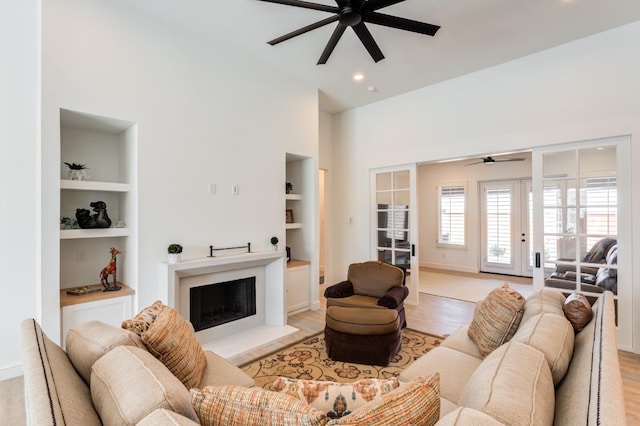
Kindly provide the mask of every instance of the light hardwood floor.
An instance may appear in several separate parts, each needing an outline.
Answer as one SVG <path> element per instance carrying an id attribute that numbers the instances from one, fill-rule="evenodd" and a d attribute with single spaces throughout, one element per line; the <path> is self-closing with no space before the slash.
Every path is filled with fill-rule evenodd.
<path id="1" fill-rule="evenodd" d="M 441 336 L 450 334 L 462 325 L 467 324 L 471 321 L 475 304 L 466 302 L 423 294 L 420 294 L 420 307 L 406 306 L 408 327 L 430 334 Z M 321 301 L 322 307 L 319 311 L 308 311 L 289 316 L 289 324 L 299 329 L 300 331 L 230 359 L 235 365 L 241 365 L 261 357 L 322 331 L 324 327 L 324 301 Z M 640 354 L 635 354 L 619 351 L 620 362 L 624 385 L 624 390 L 628 423 L 630 425 L 640 425 Z M 22 377 L 0 382 L 0 425 L 20 426 L 25 424 L 23 389 Z M 321 285 L 321 295 L 323 290 Z"/>

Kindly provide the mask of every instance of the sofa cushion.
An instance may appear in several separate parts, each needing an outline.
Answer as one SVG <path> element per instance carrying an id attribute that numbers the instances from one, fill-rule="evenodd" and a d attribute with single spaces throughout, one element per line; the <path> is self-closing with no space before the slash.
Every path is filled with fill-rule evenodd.
<path id="1" fill-rule="evenodd" d="M 576 333 L 580 332 L 591 320 L 593 316 L 592 308 L 587 299 L 583 294 L 575 292 L 568 296 L 563 306 L 563 310 L 564 314 L 572 326 Z"/>
<path id="2" fill-rule="evenodd" d="M 482 357 L 475 342 L 468 336 L 468 330 L 469 326 L 465 325 L 460 327 L 453 333 L 441 342 L 440 347 L 444 347 L 452 349 L 480 359 L 482 359 Z"/>
<path id="3" fill-rule="evenodd" d="M 165 408 L 185 416 L 194 421 L 198 421 L 198 417 L 192 407 L 189 393 L 182 384 L 164 365 L 145 350 L 129 346 L 120 346 L 112 350 L 95 362 L 92 368 L 91 383 L 91 394 L 93 402 L 104 424 L 113 424 L 134 425 L 158 408 Z"/>
<path id="4" fill-rule="evenodd" d="M 549 425 L 553 423 L 555 402 L 554 387 L 550 370 L 543 353 L 532 347 L 519 342 L 512 341 L 497 349 L 486 358 L 474 373 L 466 384 L 458 402 L 459 406 L 468 407 L 486 413 L 504 424 L 517 425 Z"/>
<path id="5" fill-rule="evenodd" d="M 142 335 L 142 340 L 150 353 L 155 356 L 184 384 L 187 389 L 198 386 L 207 362 L 204 352 L 195 335 L 192 325 L 178 314 L 176 310 L 165 305 L 151 326 Z"/>
<path id="6" fill-rule="evenodd" d="M 192 404 L 200 420 L 201 425 L 241 425 L 245 426 L 286 425 L 323 425 L 327 422 L 325 414 L 292 396 L 268 391 L 261 388 L 246 388 L 234 385 L 229 386 L 208 386 L 201 389 L 191 389 L 191 396 Z"/>
<path id="7" fill-rule="evenodd" d="M 122 322 L 121 326 L 122 328 L 133 332 L 140 335 L 148 329 L 155 320 L 162 309 L 164 305 L 159 299 L 151 305 L 145 308 L 133 318 Z"/>
<path id="8" fill-rule="evenodd" d="M 24 381 L 26 409 L 29 425 L 51 425 L 61 424 L 94 426 L 102 424 L 92 404 L 89 387 L 77 373 L 64 351 L 44 334 L 39 324 L 33 319 L 25 319 L 21 325 L 23 347 Z"/>
<path id="9" fill-rule="evenodd" d="M 390 288 L 402 286 L 404 275 L 404 271 L 398 267 L 378 261 L 370 261 L 366 262 L 350 264 L 348 271 L 347 279 L 353 286 L 354 294 L 374 297 L 378 299 L 385 295 Z"/>
<path id="10" fill-rule="evenodd" d="M 347 415 L 362 406 L 372 401 L 381 399 L 386 394 L 399 386 L 398 378 L 384 379 L 364 379 L 349 383 L 337 383 L 329 381 L 309 380 L 302 380 L 280 377 L 273 383 L 273 389 L 278 392 L 292 396 L 327 414 L 328 418 L 339 418 Z"/>
<path id="11" fill-rule="evenodd" d="M 387 310 L 388 308 L 378 305 L 378 299 L 373 297 L 360 295 L 355 295 L 342 298 L 327 298 L 327 308 L 334 306 L 339 307 L 364 308 L 373 308 L 381 310 Z"/>
<path id="12" fill-rule="evenodd" d="M 476 426 L 503 426 L 503 424 L 492 417 L 482 412 L 470 408 L 462 407 L 458 407 L 453 411 L 442 417 L 438 423 L 438 426 L 467 426 L 471 425 Z"/>
<path id="13" fill-rule="evenodd" d="M 423 425 L 427 426 L 434 425 L 439 419 L 440 408 L 439 377 L 437 373 L 426 378 L 422 378 L 392 391 L 383 396 L 380 400 L 371 402 L 348 415 L 339 419 L 331 420 L 328 425 Z"/>
<path id="14" fill-rule="evenodd" d="M 130 331 L 112 326 L 99 321 L 87 321 L 69 329 L 66 338 L 66 350 L 69 357 L 75 368 L 87 384 L 89 384 L 91 373 L 91 368 L 97 360 L 112 349 L 118 346 L 134 346 L 145 349 L 145 347 L 138 335 Z"/>
<path id="15" fill-rule="evenodd" d="M 490 292 L 476 311 L 468 330 L 468 335 L 476 344 L 481 355 L 486 356 L 498 347 L 510 340 L 515 333 L 523 316 L 525 300 L 519 293 L 512 289 L 505 283 L 502 287 L 497 288 Z"/>
<path id="16" fill-rule="evenodd" d="M 440 347 L 436 347 L 421 357 L 400 373 L 399 377 L 400 381 L 405 383 L 410 382 L 422 376 L 428 376 L 437 373 L 440 375 L 440 392 L 441 396 L 457 404 L 464 387 L 474 372 L 483 361 L 479 358 L 448 348 Z"/>
<path id="17" fill-rule="evenodd" d="M 535 348 L 543 353 L 550 367 L 553 379 L 554 385 L 557 385 L 564 376 L 568 368 L 573 351 L 574 339 L 574 333 L 571 324 L 563 317 L 553 314 L 544 313 L 535 316 L 520 326 L 512 340 L 526 344 Z"/>
<path id="18" fill-rule="evenodd" d="M 564 315 L 562 307 L 564 303 L 565 298 L 561 292 L 548 288 L 544 288 L 539 291 L 535 292 L 527 298 L 525 305 L 525 309 L 521 323 L 524 323 L 532 317 L 542 313 L 553 313 L 562 316 Z"/>
<path id="19" fill-rule="evenodd" d="M 203 372 L 199 387 L 222 385 L 235 385 L 247 387 L 251 387 L 255 385 L 255 380 L 239 368 L 232 364 L 224 358 L 217 354 L 206 349 L 204 352 L 206 359 L 206 366 Z"/>
<path id="20" fill-rule="evenodd" d="M 172 411 L 165 409 L 157 409 L 143 418 L 136 426 L 199 426 L 200 422 L 195 422 L 188 418 Z"/>

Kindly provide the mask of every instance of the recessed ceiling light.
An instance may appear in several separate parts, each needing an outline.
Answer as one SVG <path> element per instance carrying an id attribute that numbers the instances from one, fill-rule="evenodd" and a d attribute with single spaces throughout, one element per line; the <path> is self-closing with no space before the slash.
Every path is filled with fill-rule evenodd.
<path id="1" fill-rule="evenodd" d="M 364 78 L 364 74 L 360 73 L 355 73 L 353 76 L 353 80 L 356 81 L 362 81 Z"/>

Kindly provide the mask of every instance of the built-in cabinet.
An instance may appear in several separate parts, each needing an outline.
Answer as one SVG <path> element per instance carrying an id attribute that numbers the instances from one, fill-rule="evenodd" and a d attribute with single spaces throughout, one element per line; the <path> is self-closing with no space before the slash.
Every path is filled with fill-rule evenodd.
<path id="1" fill-rule="evenodd" d="M 77 323 L 93 319 L 119 326 L 121 321 L 132 316 L 135 295 L 137 271 L 137 155 L 137 131 L 135 123 L 69 110 L 60 110 L 60 117 L 60 238 L 60 277 L 61 335 L 63 343 L 68 329 Z M 121 252 L 117 257 L 117 278 L 122 290 L 115 292 L 99 292 L 81 295 L 66 294 L 70 288 L 100 284 L 100 272 L 111 260 L 110 250 L 113 246 Z M 76 219 L 76 209 L 86 209 L 95 213 L 89 203 L 103 200 L 107 207 L 107 213 L 112 222 L 109 228 L 82 229 L 62 224 L 62 218 Z M 71 180 L 66 162 L 86 165 L 87 179 Z"/>
<path id="2" fill-rule="evenodd" d="M 312 301 L 312 290 L 311 286 L 318 283 L 312 277 L 314 254 L 317 250 L 314 247 L 314 228 L 315 219 L 314 215 L 315 183 L 314 177 L 317 172 L 313 160 L 314 159 L 288 154 L 286 160 L 286 180 L 292 187 L 291 191 L 285 195 L 285 212 L 286 244 L 290 251 L 291 259 L 287 264 L 286 279 L 286 292 L 287 312 L 292 313 L 309 309 Z"/>

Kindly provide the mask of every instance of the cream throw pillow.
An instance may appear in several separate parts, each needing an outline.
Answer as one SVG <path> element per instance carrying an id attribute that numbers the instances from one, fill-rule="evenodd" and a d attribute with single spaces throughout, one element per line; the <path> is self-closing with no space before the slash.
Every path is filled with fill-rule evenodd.
<path id="1" fill-rule="evenodd" d="M 398 378 L 386 379 L 364 379 L 351 383 L 337 383 L 328 381 L 308 380 L 302 380 L 280 377 L 273 383 L 273 389 L 278 392 L 292 396 L 327 414 L 332 419 L 344 417 L 360 407 L 372 401 L 381 399 L 384 395 L 399 387 Z"/>
<path id="2" fill-rule="evenodd" d="M 477 308 L 468 330 L 468 335 L 476 344 L 481 355 L 485 357 L 501 345 L 510 340 L 517 330 L 524 312 L 525 299 L 519 293 L 512 289 L 506 283 L 500 287 L 493 290 L 483 301 Z"/>
<path id="3" fill-rule="evenodd" d="M 189 389 L 199 386 L 207 361 L 204 352 L 195 335 L 191 323 L 182 318 L 175 309 L 165 305 L 149 329 L 142 333 L 142 340 L 149 352 L 157 358 Z"/>

